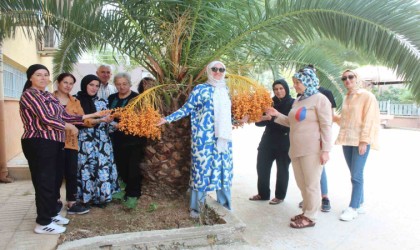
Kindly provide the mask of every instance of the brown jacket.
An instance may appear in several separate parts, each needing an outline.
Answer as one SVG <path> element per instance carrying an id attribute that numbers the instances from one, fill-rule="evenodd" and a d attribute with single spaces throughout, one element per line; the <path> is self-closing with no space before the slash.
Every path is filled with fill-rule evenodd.
<path id="1" fill-rule="evenodd" d="M 69 101 L 66 106 L 66 110 L 68 114 L 75 115 L 84 115 L 84 112 L 82 108 L 79 100 L 74 97 L 69 95 Z M 78 150 L 78 139 L 77 135 L 72 135 L 69 130 L 66 129 L 65 134 L 65 148 L 68 149 Z M 93 119 L 85 119 L 84 122 L 83 126 L 90 127 L 94 127 L 93 123 L 92 125 Z M 53 95 L 57 97 L 57 91 L 55 91 Z"/>

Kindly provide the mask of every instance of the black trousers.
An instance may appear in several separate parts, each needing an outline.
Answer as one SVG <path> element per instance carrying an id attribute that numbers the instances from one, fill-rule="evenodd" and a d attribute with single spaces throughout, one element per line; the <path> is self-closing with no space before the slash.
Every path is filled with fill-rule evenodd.
<path id="1" fill-rule="evenodd" d="M 66 191 L 66 201 L 76 201 L 77 191 L 77 170 L 78 152 L 77 150 L 69 149 L 65 149 L 64 156 L 64 169 L 60 168 L 57 175 L 57 182 L 56 182 L 58 194 L 58 200 L 60 197 L 60 189 L 64 178 L 65 179 Z"/>
<path id="2" fill-rule="evenodd" d="M 23 152 L 28 162 L 35 191 L 35 195 L 37 214 L 36 222 L 41 225 L 47 225 L 51 223 L 51 218 L 57 215 L 56 213 L 57 195 L 57 189 L 56 180 L 59 169 L 63 167 L 64 143 L 40 138 L 21 139 Z"/>
<path id="3" fill-rule="evenodd" d="M 273 149 L 259 149 L 257 157 L 257 164 L 258 184 L 257 182 L 258 189 L 258 193 L 264 201 L 270 199 L 270 182 L 271 170 L 274 160 L 276 161 L 277 169 L 276 187 L 275 194 L 276 198 L 284 200 L 286 195 L 288 186 L 289 178 L 289 166 L 291 161 L 287 151 L 277 151 L 277 152 Z"/>
<path id="4" fill-rule="evenodd" d="M 76 201 L 77 189 L 77 169 L 78 151 L 70 149 L 64 149 L 64 154 L 62 155 L 63 159 L 62 161 L 63 165 L 57 168 L 56 177 L 56 196 L 58 201 L 61 197 L 60 190 L 64 179 L 65 179 L 66 189 L 66 201 Z"/>
<path id="5" fill-rule="evenodd" d="M 140 163 L 144 156 L 144 147 L 137 145 L 124 145 L 123 143 L 115 142 L 113 146 L 114 150 L 114 156 L 119 176 L 126 184 L 125 193 L 126 191 L 126 196 L 133 197 L 141 197 L 141 184 L 142 178 L 140 170 Z"/>

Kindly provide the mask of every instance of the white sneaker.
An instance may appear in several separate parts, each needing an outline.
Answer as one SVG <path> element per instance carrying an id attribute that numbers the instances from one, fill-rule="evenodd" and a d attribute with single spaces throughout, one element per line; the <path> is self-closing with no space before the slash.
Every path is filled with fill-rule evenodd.
<path id="1" fill-rule="evenodd" d="M 358 214 L 365 214 L 366 212 L 365 208 L 364 208 L 363 204 L 360 204 L 360 207 L 357 209 L 356 210 Z"/>
<path id="2" fill-rule="evenodd" d="M 59 214 L 57 216 L 53 217 L 52 218 L 52 222 L 53 222 L 59 225 L 67 225 L 69 223 L 69 219 L 68 219 L 64 217 Z"/>
<path id="3" fill-rule="evenodd" d="M 354 209 L 350 207 L 349 207 L 345 209 L 340 216 L 340 220 L 345 221 L 350 221 L 358 217 L 358 212 Z"/>
<path id="4" fill-rule="evenodd" d="M 52 222 L 49 224 L 44 226 L 37 224 L 34 230 L 35 233 L 40 234 L 57 234 L 64 233 L 66 230 L 66 228 L 57 224 L 53 222 Z"/>

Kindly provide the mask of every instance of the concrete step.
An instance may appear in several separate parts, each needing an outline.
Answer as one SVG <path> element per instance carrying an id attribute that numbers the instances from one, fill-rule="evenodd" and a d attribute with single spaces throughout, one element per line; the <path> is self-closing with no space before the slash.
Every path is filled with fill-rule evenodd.
<path id="1" fill-rule="evenodd" d="M 7 167 L 9 172 L 9 176 L 10 176 L 16 180 L 31 180 L 31 176 L 27 160 L 26 159 L 23 154 L 24 153 L 21 153 L 9 161 L 7 163 Z"/>

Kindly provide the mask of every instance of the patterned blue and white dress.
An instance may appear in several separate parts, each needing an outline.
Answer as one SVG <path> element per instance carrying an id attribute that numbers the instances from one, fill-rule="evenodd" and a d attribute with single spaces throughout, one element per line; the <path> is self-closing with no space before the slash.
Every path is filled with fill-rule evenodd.
<path id="1" fill-rule="evenodd" d="M 119 191 L 119 187 L 117 179 L 118 175 L 114 158 L 112 146 L 109 134 L 110 125 L 104 122 L 92 128 L 83 128 L 79 130 L 79 143 L 78 166 L 78 195 L 77 193 L 78 200 L 84 203 L 103 204 L 111 201 L 113 193 Z M 102 99 L 95 97 L 94 101 L 97 111 L 108 109 L 107 108 L 106 102 Z"/>
<path id="2" fill-rule="evenodd" d="M 212 191 L 224 189 L 229 190 L 232 184 L 233 171 L 232 148 L 232 142 L 227 143 L 229 148 L 227 152 L 223 153 L 218 153 L 216 144 L 214 116 L 213 96 L 215 88 L 211 85 L 207 83 L 203 83 L 196 86 L 191 93 L 187 101 L 181 108 L 164 119 L 169 122 L 176 121 L 189 115 L 191 116 L 192 144 L 192 166 L 190 180 L 189 184 L 192 189 L 201 192 Z"/>

